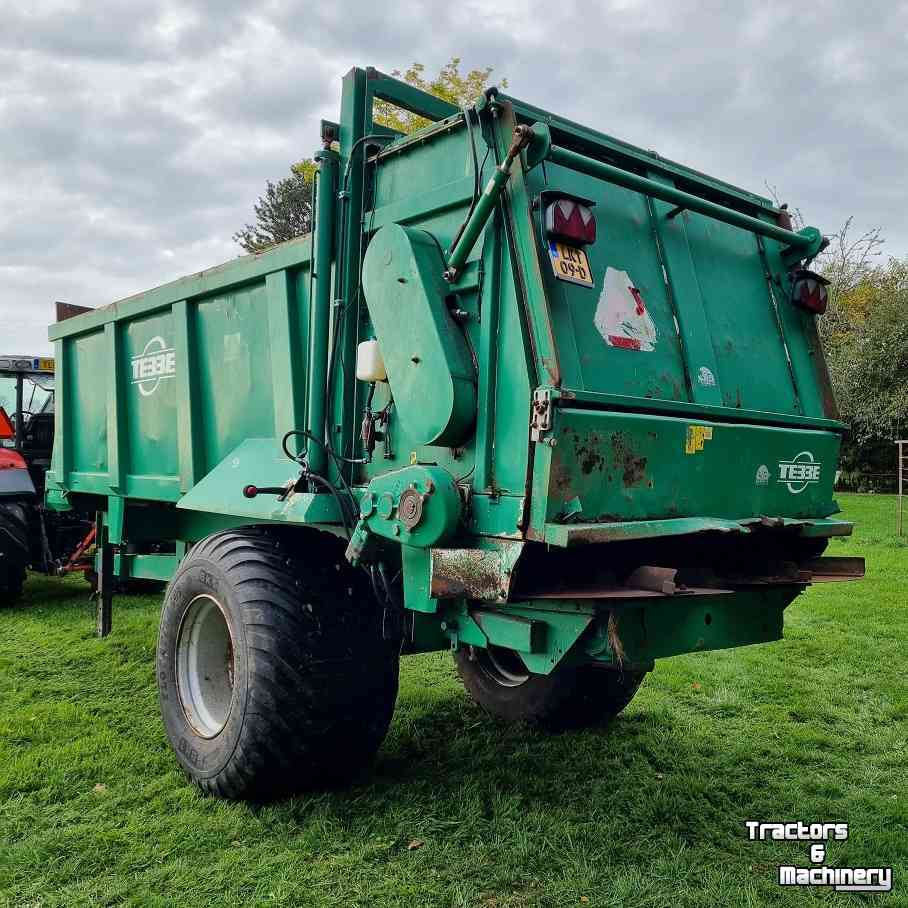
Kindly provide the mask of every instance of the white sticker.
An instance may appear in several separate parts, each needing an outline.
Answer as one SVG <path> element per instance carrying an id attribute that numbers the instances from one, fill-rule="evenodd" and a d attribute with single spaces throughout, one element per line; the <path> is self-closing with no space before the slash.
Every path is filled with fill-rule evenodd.
<path id="1" fill-rule="evenodd" d="M 764 464 L 759 467 L 756 472 L 755 480 L 756 486 L 764 486 L 768 485 L 770 478 L 770 472 L 768 467 Z"/>
<path id="2" fill-rule="evenodd" d="M 713 373 L 709 368 L 704 366 L 699 369 L 698 374 L 698 382 L 705 387 L 712 387 L 716 385 L 715 377 Z"/>
<path id="3" fill-rule="evenodd" d="M 594 317 L 594 325 L 607 344 L 614 347 L 637 351 L 650 352 L 654 350 L 657 339 L 657 333 L 654 321 L 648 312 L 640 291 L 635 287 L 627 272 L 608 267 L 606 272 L 602 290 Z"/>

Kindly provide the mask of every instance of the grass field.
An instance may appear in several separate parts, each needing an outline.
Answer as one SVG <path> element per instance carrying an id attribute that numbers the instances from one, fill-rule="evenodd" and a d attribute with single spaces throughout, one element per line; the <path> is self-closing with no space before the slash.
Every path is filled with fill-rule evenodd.
<path id="1" fill-rule="evenodd" d="M 855 539 L 834 542 L 829 553 L 865 555 L 869 574 L 864 582 L 813 587 L 787 611 L 785 640 L 766 646 L 688 656 L 659 663 L 627 711 L 609 730 L 546 737 L 494 724 L 464 696 L 447 653 L 405 659 L 396 717 L 373 772 L 353 788 L 257 808 L 205 799 L 185 783 L 167 747 L 158 718 L 153 663 L 159 597 L 123 598 L 115 605 L 115 634 L 97 641 L 84 584 L 31 578 L 25 607 L 0 613 L 0 905 L 292 905 L 639 906 L 908 904 L 908 546 L 894 537 L 894 500 L 889 496 L 841 496 L 841 505 L 859 527 Z M 851 824 L 849 841 L 830 845 L 828 862 L 844 866 L 894 866 L 894 891 L 887 897 L 781 890 L 774 881 L 778 863 L 807 864 L 807 844 L 747 842 L 744 819 L 837 820 Z"/>

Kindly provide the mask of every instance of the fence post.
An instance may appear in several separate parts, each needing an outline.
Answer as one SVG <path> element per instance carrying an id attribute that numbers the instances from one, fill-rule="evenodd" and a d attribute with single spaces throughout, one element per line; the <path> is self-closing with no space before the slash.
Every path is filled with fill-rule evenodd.
<path id="1" fill-rule="evenodd" d="M 898 492 L 897 515 L 897 534 L 900 538 L 903 533 L 903 508 L 905 488 L 908 483 L 908 453 L 906 453 L 906 445 L 908 445 L 908 439 L 895 441 L 898 453 L 897 462 Z"/>

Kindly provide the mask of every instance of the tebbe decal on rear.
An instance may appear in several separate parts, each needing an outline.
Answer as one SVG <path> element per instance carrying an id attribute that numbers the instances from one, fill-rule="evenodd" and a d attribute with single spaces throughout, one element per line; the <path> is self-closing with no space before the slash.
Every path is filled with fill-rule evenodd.
<path id="1" fill-rule="evenodd" d="M 132 384 L 137 385 L 140 393 L 144 396 L 151 396 L 159 387 L 162 380 L 174 378 L 176 373 L 175 362 L 175 351 L 173 347 L 168 346 L 162 337 L 156 335 L 147 342 L 142 353 L 132 357 L 131 363 L 132 375 Z"/>
<path id="2" fill-rule="evenodd" d="M 819 482 L 821 474 L 821 463 L 816 461 L 811 451 L 802 451 L 789 461 L 780 461 L 778 465 L 779 471 L 777 482 L 786 485 L 790 493 L 798 494 L 804 491 L 808 486 Z"/>

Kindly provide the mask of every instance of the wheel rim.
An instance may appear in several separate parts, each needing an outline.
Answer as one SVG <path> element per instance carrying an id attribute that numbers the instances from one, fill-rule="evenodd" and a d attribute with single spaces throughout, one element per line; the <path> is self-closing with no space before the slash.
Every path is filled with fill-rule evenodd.
<path id="1" fill-rule="evenodd" d="M 530 675 L 517 653 L 511 650 L 491 646 L 486 649 L 474 648 L 473 652 L 474 658 L 485 675 L 499 685 L 507 687 L 518 687 L 530 680 Z"/>
<path id="2" fill-rule="evenodd" d="M 176 652 L 176 670 L 178 690 L 183 710 L 188 722 L 199 735 L 206 738 L 213 738 L 223 730 L 229 717 L 233 701 L 234 681 L 234 647 L 229 624 L 222 606 L 211 595 L 203 594 L 192 600 L 183 618 L 178 637 Z"/>

